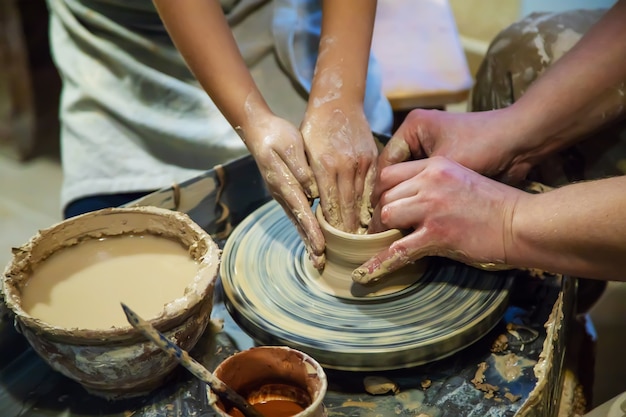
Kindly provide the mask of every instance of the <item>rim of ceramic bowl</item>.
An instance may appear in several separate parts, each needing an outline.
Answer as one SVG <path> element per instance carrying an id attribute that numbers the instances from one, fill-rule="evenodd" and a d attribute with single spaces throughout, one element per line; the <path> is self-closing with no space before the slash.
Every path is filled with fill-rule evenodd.
<path id="1" fill-rule="evenodd" d="M 174 299 L 165 305 L 158 315 L 147 320 L 158 329 L 164 331 L 180 325 L 190 316 L 200 310 L 213 290 L 219 268 L 221 251 L 211 237 L 184 213 L 151 206 L 142 207 L 108 208 L 87 213 L 64 220 L 40 231 L 21 247 L 13 249 L 13 257 L 4 270 L 0 287 L 0 296 L 11 313 L 15 315 L 18 323 L 39 334 L 45 334 L 49 338 L 77 342 L 77 344 L 94 345 L 119 341 L 143 340 L 141 333 L 130 325 L 105 329 L 66 328 L 53 325 L 30 315 L 21 306 L 21 289 L 30 274 L 32 267 L 57 251 L 80 242 L 80 240 L 105 236 L 110 237 L 133 233 L 145 233 L 175 239 L 185 246 L 199 264 L 198 272 L 187 287 L 184 296 Z M 60 236 L 64 228 L 99 220 L 103 222 L 103 227 L 93 231 L 89 226 L 83 233 L 67 237 L 67 243 Z M 36 247 L 47 240 L 51 240 L 51 249 L 37 257 L 32 254 Z M 116 221 L 121 229 L 117 232 L 104 226 Z M 133 224 L 129 224 L 134 219 L 141 222 L 133 230 Z"/>

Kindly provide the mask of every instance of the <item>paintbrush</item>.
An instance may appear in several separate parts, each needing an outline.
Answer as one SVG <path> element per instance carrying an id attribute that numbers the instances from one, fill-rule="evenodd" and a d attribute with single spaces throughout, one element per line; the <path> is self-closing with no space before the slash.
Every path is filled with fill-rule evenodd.
<path id="1" fill-rule="evenodd" d="M 244 398 L 209 371 L 202 365 L 190 356 L 187 352 L 176 345 L 161 333 L 154 328 L 151 324 L 140 317 L 127 306 L 123 303 L 120 303 L 123 309 L 129 323 L 165 352 L 177 359 L 177 361 L 199 379 L 207 384 L 214 393 L 221 399 L 227 401 L 240 410 L 245 417 L 263 417 L 263 415 L 257 410 Z"/>

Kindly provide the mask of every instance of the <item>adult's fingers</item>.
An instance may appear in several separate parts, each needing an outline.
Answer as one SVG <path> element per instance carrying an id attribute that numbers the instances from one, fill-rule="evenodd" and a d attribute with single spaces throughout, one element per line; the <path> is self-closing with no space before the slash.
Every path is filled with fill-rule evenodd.
<path id="1" fill-rule="evenodd" d="M 369 233 L 376 233 L 391 229 L 409 230 L 420 224 L 425 217 L 426 213 L 424 209 L 425 205 L 420 203 L 420 196 L 418 190 L 414 193 L 411 192 L 406 195 L 399 196 L 397 199 L 385 204 L 380 203 L 375 209 L 368 230 Z"/>
<path id="2" fill-rule="evenodd" d="M 387 249 L 382 251 L 354 270 L 351 275 L 353 281 L 362 284 L 366 284 L 376 282 L 385 276 L 395 271 L 416 260 L 429 255 L 431 249 L 424 244 L 424 237 L 423 232 L 418 230 L 396 241 Z"/>
<path id="3" fill-rule="evenodd" d="M 403 134 L 399 129 L 392 137 L 380 153 L 378 160 L 378 165 L 380 169 L 382 169 L 388 166 L 411 159 L 411 150 L 409 145 L 405 139 Z"/>
<path id="4" fill-rule="evenodd" d="M 419 208 L 417 200 L 420 186 L 420 182 L 416 181 L 414 177 L 418 176 L 426 167 L 428 160 L 419 160 L 401 163 L 386 168 L 385 172 L 380 175 L 380 179 L 378 184 L 384 192 L 380 195 L 377 205 L 373 208 L 372 217 L 368 229 L 368 233 L 378 233 L 393 228 L 398 228 L 402 229 L 409 228 L 416 222 L 412 222 L 415 211 Z"/>
<path id="5" fill-rule="evenodd" d="M 424 126 L 428 119 L 427 115 L 433 115 L 432 110 L 415 109 L 408 114 L 402 123 L 384 148 L 379 158 L 379 167 L 382 168 L 411 159 L 420 159 L 426 156 L 422 147 L 422 137 L 424 130 Z"/>
<path id="6" fill-rule="evenodd" d="M 408 143 L 406 142 L 401 134 L 396 133 L 389 141 L 380 154 L 377 163 L 377 173 L 379 177 L 385 168 L 392 166 L 398 163 L 406 161 L 411 158 L 411 152 Z M 374 208 L 378 203 L 380 196 L 384 190 L 383 185 L 381 184 L 380 179 L 375 182 L 370 199 L 371 204 Z"/>
<path id="7" fill-rule="evenodd" d="M 533 166 L 528 162 L 522 162 L 514 165 L 504 171 L 494 178 L 503 183 L 513 185 L 518 183 L 522 181 L 526 176 Z"/>
<path id="8" fill-rule="evenodd" d="M 380 171 L 380 167 L 376 168 L 379 170 L 373 192 L 371 202 L 373 207 L 379 206 L 382 195 L 399 184 L 421 173 L 426 167 L 428 163 L 428 159 L 423 160 L 417 160 L 400 163 L 386 167 L 384 170 Z"/>

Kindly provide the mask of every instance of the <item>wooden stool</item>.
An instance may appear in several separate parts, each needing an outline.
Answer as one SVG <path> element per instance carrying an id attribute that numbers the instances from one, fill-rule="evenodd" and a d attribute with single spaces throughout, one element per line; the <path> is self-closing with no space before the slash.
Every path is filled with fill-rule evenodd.
<path id="1" fill-rule="evenodd" d="M 461 102 L 466 99 L 473 84 L 473 79 L 460 41 L 452 11 L 447 0 L 378 0 L 377 11 L 372 43 L 372 50 L 379 63 L 382 73 L 382 88 L 391 105 L 395 115 L 402 118 L 413 108 L 444 108 L 449 104 Z"/>

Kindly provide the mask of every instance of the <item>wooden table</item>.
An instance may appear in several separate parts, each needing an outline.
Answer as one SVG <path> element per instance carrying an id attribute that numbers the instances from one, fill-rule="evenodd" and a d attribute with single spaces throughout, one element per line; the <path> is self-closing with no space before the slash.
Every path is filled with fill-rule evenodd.
<path id="1" fill-rule="evenodd" d="M 452 11 L 447 0 L 379 0 L 372 44 L 372 50 L 381 67 L 383 91 L 389 100 L 394 111 L 406 111 L 420 107 L 440 107 L 465 100 L 473 84 L 473 79 L 460 41 Z"/>

